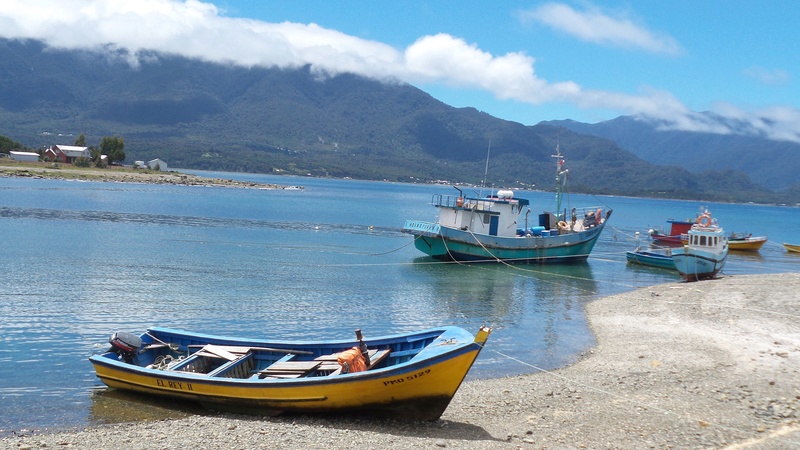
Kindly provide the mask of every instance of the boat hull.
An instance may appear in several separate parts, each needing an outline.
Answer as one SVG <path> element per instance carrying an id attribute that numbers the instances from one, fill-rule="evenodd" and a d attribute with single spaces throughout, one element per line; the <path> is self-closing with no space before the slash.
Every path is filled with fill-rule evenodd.
<path id="1" fill-rule="evenodd" d="M 250 414 L 313 413 L 362 413 L 414 420 L 434 420 L 441 416 L 478 355 L 488 335 L 488 330 L 483 329 L 476 338 L 456 327 L 445 327 L 430 344 L 409 360 L 369 371 L 345 374 L 296 378 L 263 379 L 256 375 L 245 378 L 229 378 L 205 374 L 149 368 L 145 365 L 128 363 L 118 360 L 115 354 L 94 355 L 90 359 L 100 380 L 109 387 L 167 397 L 195 401 L 211 408 Z M 369 347 L 396 348 L 388 354 L 403 359 L 402 337 L 373 339 L 368 342 Z M 291 347 L 288 343 L 243 342 L 226 339 L 201 339 L 190 342 L 267 347 Z M 309 349 L 315 354 L 354 345 L 354 342 Z M 179 341 L 152 328 L 162 341 L 173 342 Z"/>
<path id="2" fill-rule="evenodd" d="M 481 235 L 428 222 L 414 221 L 407 221 L 402 231 L 415 236 L 415 248 L 436 259 L 481 262 L 557 263 L 574 263 L 586 261 L 604 227 L 605 223 L 581 232 L 551 236 L 532 236 L 504 237 Z"/>
<path id="3" fill-rule="evenodd" d="M 790 244 L 788 243 L 784 243 L 783 246 L 790 252 L 800 253 L 800 245 Z"/>
<path id="4" fill-rule="evenodd" d="M 653 243 L 662 246 L 675 247 L 679 247 L 686 244 L 686 240 L 680 235 L 671 236 L 665 235 L 661 235 L 655 234 L 651 236 Z"/>
<path id="5" fill-rule="evenodd" d="M 684 248 L 673 250 L 672 257 L 677 271 L 684 280 L 691 281 L 713 278 L 721 271 L 725 264 L 727 255 L 727 250 L 721 254 L 700 251 Z"/>
<path id="6" fill-rule="evenodd" d="M 728 240 L 729 249 L 733 251 L 759 251 L 762 246 L 766 243 L 767 239 L 766 237 L 754 237 L 756 238 L 733 239 Z"/>
<path id="7" fill-rule="evenodd" d="M 676 266 L 674 261 L 671 256 L 659 253 L 644 251 L 628 251 L 626 254 L 627 261 L 631 263 L 671 270 L 676 270 Z"/>

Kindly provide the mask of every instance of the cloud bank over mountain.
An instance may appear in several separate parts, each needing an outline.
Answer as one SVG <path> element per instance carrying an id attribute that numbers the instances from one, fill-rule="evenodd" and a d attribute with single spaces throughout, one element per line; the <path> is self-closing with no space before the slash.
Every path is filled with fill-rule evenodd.
<path id="1" fill-rule="evenodd" d="M 590 89 L 570 80 L 550 81 L 537 75 L 535 58 L 522 52 L 494 55 L 456 36 L 444 33 L 422 36 L 404 49 L 398 49 L 384 43 L 353 36 L 317 25 L 288 22 L 272 23 L 245 18 L 233 18 L 213 4 L 195 0 L 26 0 L 10 0 L 0 11 L 0 37 L 12 39 L 36 39 L 54 48 L 87 50 L 107 53 L 126 60 L 134 67 L 162 52 L 223 64 L 285 68 L 289 69 L 310 66 L 313 73 L 321 77 L 352 73 L 388 82 L 431 83 L 487 92 L 498 99 L 535 105 L 554 102 L 564 102 L 586 109 L 612 110 L 656 123 L 662 128 L 728 134 L 750 134 L 777 140 L 800 142 L 800 110 L 780 105 L 753 111 L 728 103 L 717 104 L 710 115 L 692 111 L 670 92 L 644 87 L 636 94 Z M 530 10 L 517 12 L 520 21 L 535 22 L 597 45 L 622 47 L 675 57 L 683 52 L 681 44 L 667 34 L 652 31 L 634 18 L 611 14 L 590 6 L 580 10 L 558 3 L 547 3 Z"/>

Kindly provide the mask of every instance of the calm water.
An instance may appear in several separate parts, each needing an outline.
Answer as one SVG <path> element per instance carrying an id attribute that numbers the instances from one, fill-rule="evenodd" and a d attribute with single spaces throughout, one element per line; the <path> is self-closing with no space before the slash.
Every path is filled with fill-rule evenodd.
<path id="1" fill-rule="evenodd" d="M 757 255 L 731 254 L 723 275 L 788 272 L 800 269 L 800 257 L 785 252 L 780 242 L 799 242 L 800 208 L 718 204 L 609 197 L 572 196 L 573 206 L 594 205 L 615 210 L 588 263 L 571 266 L 460 265 L 433 262 L 414 249 L 411 236 L 398 232 L 406 218 L 435 220 L 436 210 L 428 204 L 433 193 L 454 194 L 452 187 L 212 173 L 204 175 L 305 186 L 302 192 L 0 178 L 0 318 L 0 435 L 26 428 L 60 428 L 185 414 L 193 409 L 165 410 L 157 402 L 104 390 L 94 374 L 87 356 L 106 348 L 108 336 L 115 330 L 138 332 L 154 324 L 221 334 L 261 337 L 334 339 L 353 336 L 353 330 L 361 327 L 368 336 L 453 324 L 475 332 L 483 322 L 496 328 L 469 377 L 482 378 L 524 373 L 566 365 L 595 342 L 586 325 L 583 305 L 595 298 L 678 279 L 675 273 L 626 265 L 624 252 L 637 246 L 635 233 L 666 225 L 667 218 L 692 218 L 700 205 L 707 205 L 726 230 L 768 235 L 770 240 Z M 552 193 L 517 193 L 531 200 L 534 211 L 553 208 Z"/>

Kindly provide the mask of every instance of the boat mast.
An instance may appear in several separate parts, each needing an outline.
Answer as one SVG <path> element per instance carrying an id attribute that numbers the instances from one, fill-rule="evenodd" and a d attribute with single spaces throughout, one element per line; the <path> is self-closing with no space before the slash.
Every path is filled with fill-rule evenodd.
<path id="1" fill-rule="evenodd" d="M 485 169 L 484 178 L 482 182 L 481 189 L 479 197 L 482 198 L 483 196 L 483 190 L 485 186 L 487 177 L 488 175 L 488 170 L 489 158 L 491 146 L 491 139 L 490 139 L 487 151 L 487 156 L 485 165 Z"/>
<path id="2" fill-rule="evenodd" d="M 564 188 L 568 172 L 568 169 L 562 169 L 564 162 L 564 158 L 560 152 L 560 143 L 557 141 L 556 155 L 551 155 L 551 157 L 557 158 L 557 162 L 556 193 L 556 200 L 557 204 L 556 213 L 558 217 L 561 213 L 561 208 Z M 565 214 L 564 220 L 566 220 L 566 216 Z"/>

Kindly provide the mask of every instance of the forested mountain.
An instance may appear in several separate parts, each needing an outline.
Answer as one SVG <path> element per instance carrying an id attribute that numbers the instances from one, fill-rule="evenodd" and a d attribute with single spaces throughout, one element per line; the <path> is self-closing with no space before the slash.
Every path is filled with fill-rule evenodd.
<path id="1" fill-rule="evenodd" d="M 661 130 L 656 124 L 637 120 L 631 117 L 622 116 L 615 119 L 594 124 L 589 124 L 568 120 L 542 122 L 550 125 L 563 127 L 579 133 L 594 135 L 607 138 L 649 162 L 661 165 L 677 165 L 695 173 L 700 173 L 710 167 L 735 170 L 746 174 L 755 182 L 769 189 L 784 190 L 800 183 L 800 144 L 792 142 L 780 142 L 758 137 L 669 130 Z M 712 123 L 719 119 L 711 116 L 708 122 Z M 739 124 L 744 129 L 747 124 Z M 734 129 L 737 124 L 731 124 Z"/>
<path id="2" fill-rule="evenodd" d="M 405 181 L 443 181 L 480 184 L 489 154 L 487 183 L 494 186 L 551 189 L 555 178 L 555 161 L 551 157 L 558 143 L 570 169 L 572 190 L 590 193 L 734 201 L 797 202 L 799 189 L 778 194 L 751 181 L 743 172 L 711 166 L 705 171 L 696 174 L 676 165 L 661 166 L 648 162 L 608 139 L 572 131 L 566 127 L 547 124 L 528 126 L 496 118 L 472 108 L 452 108 L 411 85 L 383 83 L 350 75 L 320 78 L 306 68 L 292 71 L 220 65 L 155 53 L 134 66 L 110 53 L 52 50 L 38 42 L 0 40 L 0 134 L 33 148 L 56 144 L 72 144 L 78 134 L 85 133 L 87 145 L 97 145 L 104 136 L 123 136 L 127 161 L 161 158 L 172 167 Z"/>

